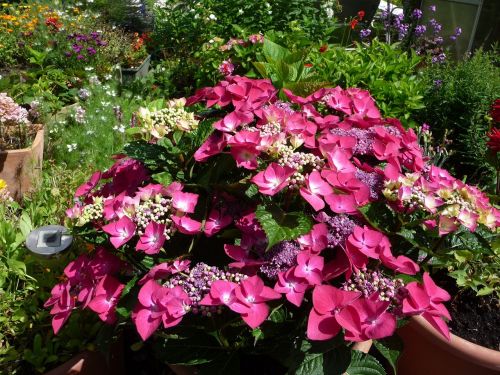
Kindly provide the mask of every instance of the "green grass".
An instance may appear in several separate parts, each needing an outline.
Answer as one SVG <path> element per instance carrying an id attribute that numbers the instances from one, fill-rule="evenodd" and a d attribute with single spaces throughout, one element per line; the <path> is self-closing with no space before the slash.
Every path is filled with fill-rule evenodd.
<path id="1" fill-rule="evenodd" d="M 56 163 L 72 170 L 85 169 L 89 175 L 92 170 L 108 168 L 112 162 L 111 155 L 120 153 L 125 140 L 124 129 L 129 126 L 132 113 L 139 107 L 138 100 L 125 95 L 118 96 L 116 85 L 111 80 L 100 85 L 89 85 L 90 97 L 86 100 L 80 100 L 75 104 L 66 108 L 51 119 L 47 125 L 48 140 L 47 147 L 47 157 Z M 78 107 L 84 108 L 85 113 L 83 122 L 77 122 L 75 118 Z M 122 113 L 121 123 L 115 114 L 115 108 L 119 108 Z"/>

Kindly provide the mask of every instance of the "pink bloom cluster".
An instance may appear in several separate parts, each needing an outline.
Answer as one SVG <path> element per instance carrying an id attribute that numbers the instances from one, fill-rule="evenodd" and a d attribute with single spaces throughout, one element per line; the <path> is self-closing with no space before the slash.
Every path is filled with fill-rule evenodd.
<path id="1" fill-rule="evenodd" d="M 406 285 L 390 274 L 416 275 L 421 269 L 412 259 L 397 253 L 386 234 L 369 224 L 359 209 L 376 201 L 388 203 L 395 211 L 424 213 L 426 229 L 437 227 L 442 235 L 457 229 L 459 224 L 473 231 L 478 223 L 494 229 L 498 226 L 498 213 L 479 190 L 459 182 L 443 170 L 432 166 L 424 156 L 413 130 L 405 130 L 397 120 L 382 118 L 374 100 L 367 91 L 357 89 L 323 88 L 304 98 L 283 90 L 291 102 L 278 100 L 278 91 L 269 81 L 229 75 L 214 87 L 202 88 L 186 101 L 186 105 L 204 102 L 228 111 L 213 123 L 213 132 L 193 155 L 198 164 L 223 153 L 231 156 L 236 167 L 247 175 L 238 184 L 253 183 L 261 195 L 243 202 L 222 189 L 211 187 L 205 204 L 198 205 L 198 195 L 186 191 L 179 181 L 166 186 L 150 183 L 147 171 L 138 161 L 120 158 L 109 171 L 96 173 L 76 191 L 77 204 L 67 212 L 80 225 L 91 223 L 97 230 L 108 234 L 111 244 L 118 250 L 134 238 L 136 250 L 156 257 L 165 242 L 178 233 L 210 237 L 231 225 L 239 234 L 237 240 L 224 245 L 225 254 L 231 260 L 223 270 L 202 263 L 209 257 L 204 247 L 199 254 L 187 253 L 173 262 L 155 264 L 140 281 L 141 288 L 132 318 L 141 337 L 147 340 L 162 324 L 166 328 L 178 325 L 188 312 L 208 315 L 225 309 L 238 313 L 249 327 L 256 328 L 268 318 L 271 302 L 283 297 L 294 306 L 308 309 L 307 336 L 313 340 L 328 340 L 344 329 L 346 339 L 352 342 L 391 336 L 396 328 L 396 318 L 420 314 L 448 338 L 449 334 L 445 319 L 450 319 L 444 304 L 450 297 L 424 273 L 423 283 L 413 282 Z M 55 287 L 49 300 L 57 331 L 77 302 L 91 308 L 107 321 L 122 289 L 119 283 L 81 272 L 75 275 L 67 271 L 68 281 Z M 311 230 L 294 240 L 277 243 L 267 253 L 268 239 L 257 218 L 256 207 L 262 196 L 273 196 L 276 202 L 291 202 L 316 220 Z M 102 283 L 98 296 L 112 307 L 107 310 L 89 301 L 97 297 L 91 288 Z M 192 266 L 183 256 L 192 256 L 199 262 Z M 85 257 L 79 263 L 92 262 Z M 92 270 L 92 266 L 77 266 Z"/>
<path id="2" fill-rule="evenodd" d="M 500 225 L 500 211 L 491 205 L 486 194 L 475 187 L 466 184 L 450 175 L 447 171 L 435 166 L 431 166 L 423 172 L 402 174 L 395 169 L 390 171 L 386 168 L 386 176 L 390 179 L 385 181 L 385 188 L 383 192 L 387 199 L 392 202 L 395 209 L 400 211 L 420 209 L 430 213 L 434 217 L 425 221 L 425 225 L 430 228 L 438 228 L 440 236 L 455 231 L 462 225 L 471 231 L 475 231 L 477 225 L 481 224 L 493 230 Z"/>
<path id="3" fill-rule="evenodd" d="M 103 173 L 99 172 L 94 173 L 89 181 L 80 186 L 75 193 L 76 203 L 67 213 L 69 217 L 75 219 L 80 226 L 90 223 L 109 235 L 109 240 L 115 248 L 119 248 L 127 243 L 133 238 L 139 238 L 135 246 L 136 250 L 150 255 L 159 253 L 163 245 L 177 231 L 187 234 L 199 233 L 202 224 L 188 215 L 194 213 L 199 195 L 183 191 L 183 185 L 177 182 L 165 187 L 159 184 L 149 184 L 145 186 L 140 186 L 147 177 L 147 173 L 143 166 L 135 161 L 128 159 L 118 161 L 111 169 Z M 105 180 L 109 181 L 102 184 Z"/>
<path id="4" fill-rule="evenodd" d="M 11 125 L 26 124 L 28 121 L 28 111 L 22 107 L 17 104 L 14 100 L 5 93 L 0 93 L 0 125 Z"/>
<path id="5" fill-rule="evenodd" d="M 264 42 L 264 36 L 261 34 L 252 34 L 246 40 L 239 38 L 230 38 L 225 44 L 220 47 L 220 51 L 228 51 L 232 49 L 234 45 L 247 46 L 250 44 L 259 44 Z"/>
<path id="6" fill-rule="evenodd" d="M 113 324 L 116 320 L 116 305 L 125 286 L 115 277 L 124 266 L 121 260 L 100 246 L 92 256 L 84 255 L 79 256 L 76 260 L 69 263 L 64 270 L 63 281 L 53 287 L 50 298 L 45 303 L 44 307 L 51 307 L 50 313 L 53 317 L 52 322 L 53 330 L 57 334 L 72 312 L 77 307 L 88 308 L 97 313 L 100 319 L 106 323 Z"/>

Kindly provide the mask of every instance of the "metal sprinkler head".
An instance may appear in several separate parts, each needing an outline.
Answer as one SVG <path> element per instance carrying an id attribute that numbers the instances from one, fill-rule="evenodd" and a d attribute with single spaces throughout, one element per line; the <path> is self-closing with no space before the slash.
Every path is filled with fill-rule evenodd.
<path id="1" fill-rule="evenodd" d="M 30 232 L 26 240 L 26 245 L 29 250 L 34 253 L 45 257 L 49 257 L 57 254 L 69 248 L 73 240 L 73 236 L 69 234 L 66 227 L 58 225 L 48 225 L 36 229 Z"/>

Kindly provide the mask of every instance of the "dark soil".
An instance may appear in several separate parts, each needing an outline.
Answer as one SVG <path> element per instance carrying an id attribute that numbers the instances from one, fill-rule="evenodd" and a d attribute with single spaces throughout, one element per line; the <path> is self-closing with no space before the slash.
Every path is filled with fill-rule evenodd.
<path id="1" fill-rule="evenodd" d="M 469 289 L 459 291 L 454 281 L 447 277 L 440 278 L 439 284 L 451 294 L 452 298 L 446 305 L 452 317 L 452 321 L 448 324 L 452 333 L 462 338 L 485 347 L 496 350 L 500 350 L 500 302 L 494 294 L 486 296 L 477 297 L 474 291 Z"/>

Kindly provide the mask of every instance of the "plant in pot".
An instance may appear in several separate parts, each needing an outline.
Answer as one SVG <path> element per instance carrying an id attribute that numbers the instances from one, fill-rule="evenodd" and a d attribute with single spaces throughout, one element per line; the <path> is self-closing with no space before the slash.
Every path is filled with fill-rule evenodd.
<path id="1" fill-rule="evenodd" d="M 147 43 L 150 39 L 147 33 L 140 34 L 134 32 L 133 39 L 129 47 L 126 51 L 124 57 L 124 61 L 121 67 L 122 78 L 128 79 L 132 79 L 144 77 L 148 73 L 151 57 L 148 53 L 146 46 Z"/>
<path id="2" fill-rule="evenodd" d="M 0 93 L 0 178 L 5 181 L 11 194 L 14 199 L 18 199 L 27 191 L 31 188 L 34 179 L 38 178 L 41 168 L 41 164 L 43 157 L 43 126 L 33 124 L 29 120 L 29 111 L 19 105 L 10 97 L 5 93 Z"/>
<path id="3" fill-rule="evenodd" d="M 500 369 L 500 316 L 499 309 L 500 283 L 500 244 L 498 240 L 498 221 L 492 233 L 481 226 L 477 227 L 473 226 L 474 232 L 459 230 L 452 236 L 443 236 L 426 255 L 421 264 L 436 271 L 437 283 L 450 292 L 452 298 L 449 304 L 451 318 L 450 326 L 452 333 L 450 343 L 441 340 L 436 331 L 420 320 L 413 321 L 407 326 L 400 330 L 405 346 L 399 365 L 401 372 L 408 375 L 434 371 L 438 373 L 449 372 L 460 375 L 473 373 L 496 374 Z M 498 170 L 498 156 L 499 144 L 495 129 L 495 105 L 491 114 L 494 123 L 487 143 L 490 148 L 489 160 L 494 168 Z M 432 135 L 428 127 L 424 131 L 425 150 L 432 150 Z M 430 157 L 440 157 L 447 152 L 442 145 L 436 148 L 439 152 L 430 153 Z M 424 356 L 429 360 L 422 364 L 415 359 Z M 494 201 L 498 202 L 498 196 L 492 196 Z M 488 219 L 493 223 L 495 218 Z"/>
<path id="4" fill-rule="evenodd" d="M 384 340 L 395 333 L 398 321 L 420 314 L 448 338 L 447 311 L 443 303 L 450 298 L 416 263 L 419 253 L 411 246 L 424 236 L 410 236 L 411 230 L 430 231 L 433 236 L 454 231 L 466 218 L 446 209 L 446 200 L 422 200 L 423 194 L 410 194 L 415 200 L 405 201 L 414 186 L 424 186 L 429 195 L 455 184 L 483 203 L 469 209 L 494 217 L 494 223 L 478 216 L 473 219 L 490 227 L 498 224 L 498 211 L 489 205 L 484 194 L 452 178 L 446 171 L 432 165 L 424 156 L 413 130 L 405 130 L 396 119 L 382 119 L 373 99 L 366 90 L 333 88 L 320 89 L 304 99 L 285 89 L 282 101 L 271 81 L 229 75 L 220 84 L 199 90 L 192 98 L 153 102 L 136 113 L 134 126 L 127 130 L 131 140 L 110 170 L 94 173 L 75 193 L 76 204 L 67 211 L 75 233 L 96 246 L 67 265 L 61 282 L 54 287 L 46 306 L 50 307 L 56 334 L 75 309 L 93 310 L 103 322 L 121 327 L 131 321 L 135 327 L 134 341 L 144 341 L 153 348 L 147 352 L 168 364 L 194 366 L 202 373 L 228 373 L 367 374 L 386 374 L 376 358 L 355 350 L 357 344 L 375 340 L 375 346 L 395 367 L 392 341 Z"/>

